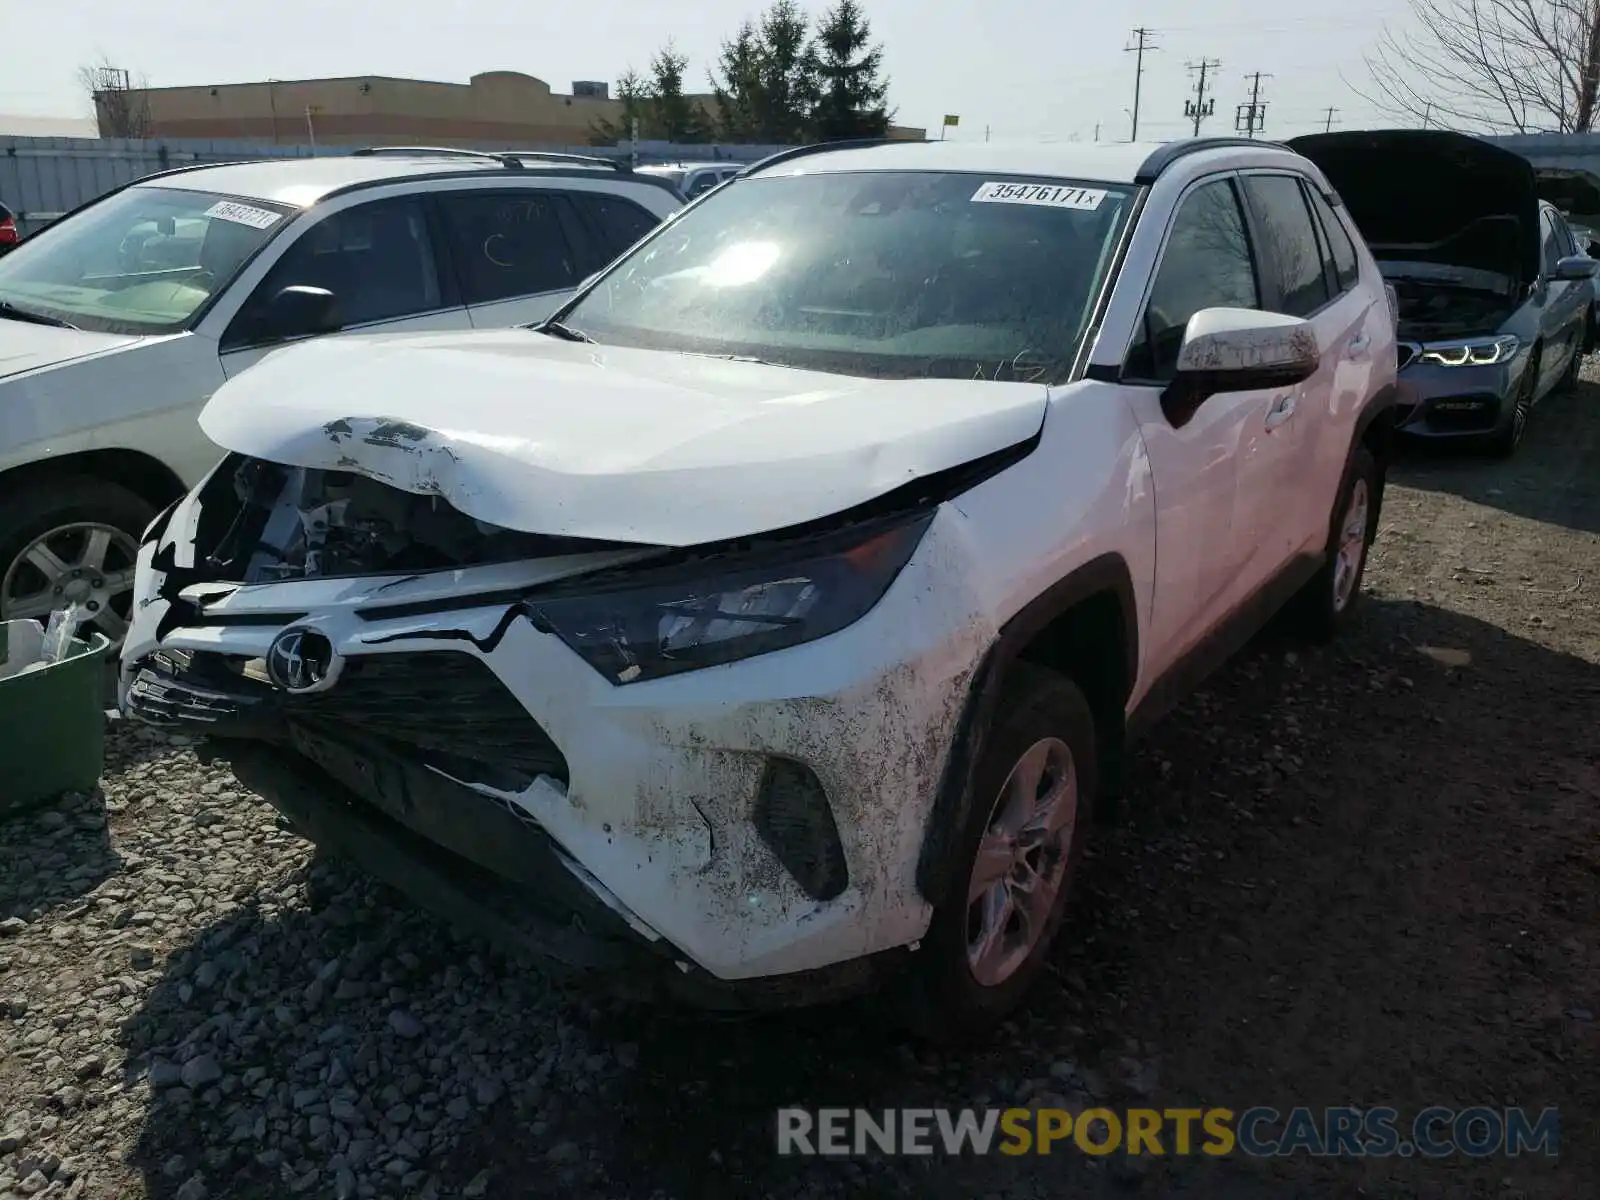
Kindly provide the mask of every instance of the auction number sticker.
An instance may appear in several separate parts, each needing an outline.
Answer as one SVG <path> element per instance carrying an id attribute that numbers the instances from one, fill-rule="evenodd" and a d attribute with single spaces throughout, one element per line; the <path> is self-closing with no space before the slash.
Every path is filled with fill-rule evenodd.
<path id="1" fill-rule="evenodd" d="M 971 197 L 972 202 L 1018 204 L 1085 210 L 1096 210 L 1108 194 L 1103 190 L 1038 183 L 994 182 L 985 182 Z"/>
<path id="2" fill-rule="evenodd" d="M 220 201 L 204 212 L 204 216 L 226 220 L 263 230 L 269 228 L 281 219 L 281 214 L 265 209 L 230 201 Z"/>

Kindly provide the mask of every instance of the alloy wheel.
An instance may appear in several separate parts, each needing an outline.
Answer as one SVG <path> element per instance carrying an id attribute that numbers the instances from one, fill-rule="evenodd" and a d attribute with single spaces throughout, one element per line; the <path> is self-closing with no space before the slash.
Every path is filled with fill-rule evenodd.
<path id="1" fill-rule="evenodd" d="M 1022 754 L 1012 768 L 993 803 L 987 829 L 980 841 L 968 887 L 967 960 L 973 979 L 984 987 L 1000 986 L 1021 968 L 1045 933 L 1065 878 L 1078 816 L 1078 782 L 1072 752 L 1065 742 L 1054 737 L 1038 740 Z"/>
<path id="2" fill-rule="evenodd" d="M 1353 482 L 1348 503 L 1341 521 L 1333 575 L 1334 606 L 1335 612 L 1343 612 L 1353 599 L 1366 551 L 1369 495 L 1367 481 L 1358 476 Z"/>
<path id="3" fill-rule="evenodd" d="M 46 624 L 51 613 L 80 603 L 91 616 L 87 626 L 104 634 L 118 645 L 125 638 L 130 620 L 138 546 L 132 537 L 122 531 L 100 523 L 81 522 L 59 526 L 37 537 L 23 549 L 0 580 L 0 620 L 31 618 Z"/>

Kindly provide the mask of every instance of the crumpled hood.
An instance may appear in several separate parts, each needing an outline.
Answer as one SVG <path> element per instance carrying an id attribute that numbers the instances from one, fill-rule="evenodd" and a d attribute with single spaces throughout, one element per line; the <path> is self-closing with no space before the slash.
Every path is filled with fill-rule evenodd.
<path id="1" fill-rule="evenodd" d="M 1317 165 L 1340 195 L 1377 260 L 1439 263 L 1497 273 L 1525 286 L 1533 281 L 1540 271 L 1539 213 L 1535 174 L 1530 163 L 1520 155 L 1468 135 L 1440 130 L 1377 130 L 1305 135 L 1290 140 L 1288 146 Z"/>
<path id="2" fill-rule="evenodd" d="M 218 390 L 200 415 L 202 430 L 223 448 L 286 465 L 357 472 L 417 494 L 438 494 L 467 515 L 504 528 L 560 536 L 672 546 L 699 545 L 783 528 L 848 510 L 916 479 L 1027 441 L 1042 426 L 1048 394 L 1041 385 L 940 379 L 871 380 L 674 353 L 566 342 L 525 330 L 479 333 L 403 334 L 321 339 L 274 353 Z"/>
<path id="3" fill-rule="evenodd" d="M 60 328 L 0 317 L 0 378 L 43 367 L 53 366 L 92 355 L 116 349 L 140 340 L 137 336 L 110 334 Z"/>

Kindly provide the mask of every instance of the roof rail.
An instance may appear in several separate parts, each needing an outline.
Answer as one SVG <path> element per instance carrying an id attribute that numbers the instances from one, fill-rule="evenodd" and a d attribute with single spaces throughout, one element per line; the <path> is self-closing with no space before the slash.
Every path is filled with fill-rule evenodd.
<path id="1" fill-rule="evenodd" d="M 389 155 L 408 157 L 461 157 L 494 161 L 509 169 L 522 169 L 522 164 L 519 159 L 499 153 L 458 148 L 419 146 L 375 146 L 357 149 L 349 152 L 351 157 L 375 157 Z"/>
<path id="2" fill-rule="evenodd" d="M 870 139 L 853 139 L 811 144 L 784 150 L 745 166 L 741 174 L 752 174 L 758 171 L 806 156 L 832 151 L 895 145 L 926 144 L 926 139 L 915 141 L 908 139 L 874 138 Z"/>
<path id="3" fill-rule="evenodd" d="M 1283 150 L 1293 153 L 1290 148 L 1281 143 L 1238 137 L 1209 137 L 1180 139 L 1163 144 L 1149 154 L 1135 174 L 1134 182 L 1143 185 L 1152 184 L 1167 169 L 1180 159 L 1188 155 L 1214 149 L 1239 148 L 1251 148 Z"/>
<path id="4" fill-rule="evenodd" d="M 507 150 L 494 152 L 493 157 L 523 160 L 534 160 L 583 165 L 604 166 L 620 171 L 628 170 L 628 165 L 615 159 L 594 155 L 586 155 L 560 152 Z"/>

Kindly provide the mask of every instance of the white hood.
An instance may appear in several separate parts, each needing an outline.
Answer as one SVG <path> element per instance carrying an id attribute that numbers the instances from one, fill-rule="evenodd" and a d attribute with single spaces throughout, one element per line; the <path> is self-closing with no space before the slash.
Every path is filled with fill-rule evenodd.
<path id="1" fill-rule="evenodd" d="M 140 340 L 137 336 L 109 334 L 69 329 L 0 317 L 0 378 L 43 367 L 55 366 L 72 360 L 116 349 Z"/>
<path id="2" fill-rule="evenodd" d="M 565 342 L 524 330 L 485 333 L 408 334 L 325 338 L 275 353 L 218 390 L 199 418 L 205 434 L 228 450 L 287 465 L 358 472 L 411 492 L 437 495 L 481 522 L 532 533 L 672 546 L 703 544 L 782 528 L 844 511 L 916 479 L 1024 442 L 1040 429 L 1046 408 L 1046 388 L 1030 384 L 931 379 L 879 381 L 672 353 Z"/>

